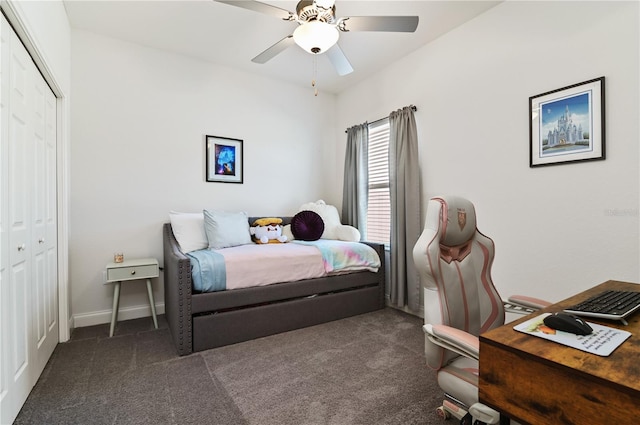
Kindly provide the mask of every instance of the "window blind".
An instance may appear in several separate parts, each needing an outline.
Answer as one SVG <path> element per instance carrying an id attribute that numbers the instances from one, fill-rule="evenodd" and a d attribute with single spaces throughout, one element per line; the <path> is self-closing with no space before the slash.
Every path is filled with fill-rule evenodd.
<path id="1" fill-rule="evenodd" d="M 368 194 L 367 227 L 367 240 L 374 242 L 383 243 L 388 246 L 390 239 L 390 217 L 391 213 L 390 206 L 389 183 L 389 123 L 388 119 L 384 119 L 369 125 L 368 156 L 368 175 L 369 179 Z"/>

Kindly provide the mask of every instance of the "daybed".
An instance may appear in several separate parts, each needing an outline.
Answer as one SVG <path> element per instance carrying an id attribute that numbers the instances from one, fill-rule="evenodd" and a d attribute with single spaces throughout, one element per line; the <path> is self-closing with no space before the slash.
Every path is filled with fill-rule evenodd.
<path id="1" fill-rule="evenodd" d="M 163 228 L 164 262 L 165 312 L 170 331 L 179 355 L 186 355 L 191 353 L 349 317 L 383 308 L 385 283 L 384 245 L 367 243 L 377 251 L 381 264 L 377 272 L 361 271 L 299 281 L 215 292 L 197 293 L 193 292 L 190 258 L 182 252 L 169 223 L 164 223 Z M 289 223 L 292 217 L 283 217 L 284 224 Z"/>

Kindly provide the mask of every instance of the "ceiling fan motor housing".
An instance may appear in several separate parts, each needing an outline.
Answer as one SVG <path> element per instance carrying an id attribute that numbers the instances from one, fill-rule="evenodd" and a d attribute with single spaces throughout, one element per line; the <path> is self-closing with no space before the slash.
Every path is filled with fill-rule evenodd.
<path id="1" fill-rule="evenodd" d="M 331 24 L 335 23 L 335 5 L 328 9 L 324 9 L 316 6 L 315 2 L 312 0 L 301 0 L 296 7 L 296 13 L 300 22 L 309 22 L 315 20 Z"/>

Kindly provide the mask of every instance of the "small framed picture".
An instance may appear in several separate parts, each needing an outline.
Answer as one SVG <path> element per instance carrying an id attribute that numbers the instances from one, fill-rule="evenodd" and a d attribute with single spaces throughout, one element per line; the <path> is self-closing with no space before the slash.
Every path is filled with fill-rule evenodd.
<path id="1" fill-rule="evenodd" d="M 605 98 L 604 77 L 598 78 L 537 95 L 529 98 L 530 130 L 530 167 L 559 164 L 570 162 L 605 159 Z"/>
<path id="2" fill-rule="evenodd" d="M 206 182 L 243 183 L 243 140 L 230 138 L 206 135 Z"/>

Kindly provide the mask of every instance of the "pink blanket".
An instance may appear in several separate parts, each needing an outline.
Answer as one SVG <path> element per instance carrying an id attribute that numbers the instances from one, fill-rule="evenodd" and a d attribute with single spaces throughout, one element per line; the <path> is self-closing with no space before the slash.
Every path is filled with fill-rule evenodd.
<path id="1" fill-rule="evenodd" d="M 284 244 L 251 244 L 216 250 L 224 256 L 226 268 L 226 289 L 233 289 L 244 288 L 254 286 L 263 286 L 271 284 L 315 278 L 325 276 L 325 270 L 322 255 L 318 249 L 312 246 L 304 246 L 296 244 L 288 243 Z M 252 267 L 252 262 L 260 263 L 260 267 Z"/>

